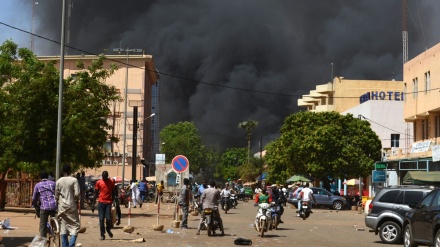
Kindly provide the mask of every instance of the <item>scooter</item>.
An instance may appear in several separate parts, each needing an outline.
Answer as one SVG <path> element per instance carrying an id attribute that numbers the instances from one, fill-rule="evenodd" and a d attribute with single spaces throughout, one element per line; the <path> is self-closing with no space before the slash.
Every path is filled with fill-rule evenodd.
<path id="1" fill-rule="evenodd" d="M 311 210 L 309 204 L 309 202 L 307 201 L 303 201 L 301 204 L 301 209 L 299 211 L 300 217 L 304 218 L 302 219 L 305 220 L 310 216 L 310 212 Z"/>
<path id="2" fill-rule="evenodd" d="M 231 208 L 233 207 L 235 209 L 238 203 L 237 200 L 236 194 L 231 194 L 230 196 Z"/>
<path id="3" fill-rule="evenodd" d="M 270 209 L 271 213 L 271 221 L 270 230 L 274 229 L 278 229 L 277 228 L 279 224 L 280 214 L 280 206 L 278 205 L 274 202 L 272 202 L 271 205 Z"/>
<path id="4" fill-rule="evenodd" d="M 270 209 L 271 205 L 267 203 L 260 203 L 262 204 L 258 204 L 259 209 L 256 217 L 255 228 L 259 233 L 260 231 L 260 236 L 263 237 L 265 232 L 267 232 L 269 228 L 271 219 L 271 214 Z"/>
<path id="5" fill-rule="evenodd" d="M 222 200 L 223 200 L 222 202 L 222 206 L 225 213 L 226 214 L 230 207 L 230 198 L 228 197 L 223 197 Z"/>
<path id="6" fill-rule="evenodd" d="M 219 209 L 216 207 L 214 208 L 206 208 L 202 211 L 204 211 L 204 216 L 203 216 L 201 224 L 202 224 L 200 228 L 202 229 L 206 229 L 208 233 L 208 236 L 212 236 L 215 235 L 215 231 L 218 229 L 220 229 L 220 219 L 216 218 L 215 215 L 219 215 L 218 212 L 217 213 L 215 212 Z M 224 232 L 222 232 L 222 236 L 224 236 Z"/>

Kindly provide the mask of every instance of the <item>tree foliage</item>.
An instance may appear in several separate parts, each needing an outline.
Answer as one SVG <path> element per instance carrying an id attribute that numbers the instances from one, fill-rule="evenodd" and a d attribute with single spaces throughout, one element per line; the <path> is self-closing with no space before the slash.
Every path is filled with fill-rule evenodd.
<path id="1" fill-rule="evenodd" d="M 171 124 L 167 126 L 160 131 L 160 138 L 163 143 L 161 151 L 165 154 L 167 164 L 169 164 L 176 155 L 183 155 L 187 157 L 189 161 L 190 172 L 197 174 L 201 172 L 206 172 L 211 167 L 214 157 L 213 151 L 207 149 L 202 143 L 202 141 L 194 122 L 180 122 L 175 124 Z"/>
<path id="2" fill-rule="evenodd" d="M 4 172 L 11 168 L 16 170 L 34 174 L 43 169 L 55 172 L 59 86 L 59 70 L 55 67 L 56 61 L 46 63 L 39 61 L 31 51 L 25 48 L 17 49 L 17 45 L 10 41 L 6 41 L 0 47 L 0 172 Z M 61 163 L 71 163 L 74 167 L 94 167 L 99 165 L 104 156 L 104 144 L 107 139 L 107 129 L 112 128 L 105 120 L 110 112 L 109 105 L 114 101 L 121 99 L 115 87 L 105 84 L 105 80 L 112 75 L 116 67 L 112 66 L 108 69 L 103 69 L 104 56 L 101 56 L 86 69 L 82 63 L 77 64 L 79 70 L 75 78 L 71 77 L 64 80 L 63 89 L 62 130 L 61 151 L 62 149 Z"/>
<path id="3" fill-rule="evenodd" d="M 216 172 L 217 177 L 224 179 L 222 180 L 226 180 L 229 178 L 233 180 L 240 178 L 240 174 L 239 172 L 242 165 L 246 163 L 247 157 L 247 152 L 246 148 L 230 148 L 225 151 L 221 156 L 220 163 L 217 167 Z"/>
<path id="4" fill-rule="evenodd" d="M 354 118 L 352 114 L 342 115 L 336 112 L 299 112 L 288 117 L 285 121 L 281 129 L 281 137 L 267 146 L 267 152 L 265 160 L 270 169 L 269 180 L 274 181 L 284 181 L 294 174 L 309 174 L 314 177 L 327 181 L 328 177 L 339 178 L 366 176 L 370 173 L 374 166 L 374 162 L 380 159 L 381 142 L 376 134 L 370 127 L 369 122 Z"/>

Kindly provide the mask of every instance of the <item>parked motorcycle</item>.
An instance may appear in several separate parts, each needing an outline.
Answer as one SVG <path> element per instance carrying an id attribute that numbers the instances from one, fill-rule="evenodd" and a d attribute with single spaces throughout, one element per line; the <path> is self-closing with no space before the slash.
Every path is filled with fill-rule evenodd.
<path id="1" fill-rule="evenodd" d="M 208 232 L 208 236 L 212 236 L 215 235 L 215 231 L 219 229 L 220 229 L 220 221 L 222 221 L 214 216 L 216 215 L 220 215 L 214 211 L 218 211 L 218 208 L 216 207 L 214 208 L 206 208 L 202 211 L 204 211 L 204 215 L 203 218 L 202 216 L 201 229 L 206 229 Z M 222 237 L 224 234 L 224 232 L 222 232 Z"/>
<path id="2" fill-rule="evenodd" d="M 230 198 L 228 197 L 223 197 L 222 200 L 222 206 L 225 213 L 226 215 L 227 213 L 227 212 L 230 208 Z"/>
<path id="3" fill-rule="evenodd" d="M 200 215 L 202 212 L 202 204 L 199 200 L 199 196 L 198 195 L 194 195 L 193 201 L 193 205 L 192 206 L 194 211 L 197 211 Z"/>
<path id="4" fill-rule="evenodd" d="M 300 217 L 304 218 L 302 219 L 305 220 L 310 216 L 310 210 L 311 212 L 310 206 L 308 201 L 302 201 L 301 205 L 301 209 L 299 211 Z"/>
<path id="5" fill-rule="evenodd" d="M 125 208 L 128 208 L 129 204 L 129 203 L 131 200 L 131 190 L 128 190 L 128 193 L 126 189 L 122 188 L 120 190 L 119 197 L 120 205 L 124 205 Z"/>
<path id="6" fill-rule="evenodd" d="M 230 197 L 231 209 L 233 206 L 234 210 L 238 204 L 238 200 L 237 199 L 236 194 L 231 194 Z"/>
<path id="7" fill-rule="evenodd" d="M 279 223 L 280 215 L 280 206 L 278 205 L 274 202 L 272 202 L 271 205 L 270 209 L 271 213 L 271 221 L 270 230 L 273 229 L 277 229 L 278 226 L 280 222 Z"/>
<path id="8" fill-rule="evenodd" d="M 270 224 L 271 218 L 271 213 L 270 209 L 271 205 L 267 203 L 260 203 L 262 204 L 258 204 L 259 209 L 256 217 L 255 228 L 259 233 L 260 231 L 260 236 L 263 237 L 265 232 L 267 232 L 271 223 Z"/>
<path id="9" fill-rule="evenodd" d="M 155 197 L 156 197 L 155 193 L 151 191 L 147 192 L 146 191 L 147 195 L 144 198 L 143 203 L 151 203 L 155 201 Z"/>

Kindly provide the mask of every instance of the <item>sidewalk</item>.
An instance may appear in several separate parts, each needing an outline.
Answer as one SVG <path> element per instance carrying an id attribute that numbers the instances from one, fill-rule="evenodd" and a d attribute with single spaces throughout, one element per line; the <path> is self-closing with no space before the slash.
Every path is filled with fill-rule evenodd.
<path id="1" fill-rule="evenodd" d="M 128 208 L 121 207 L 122 215 L 121 225 L 114 227 L 112 231 L 115 236 L 111 240 L 106 233 L 106 241 L 100 241 L 99 220 L 97 210 L 92 214 L 90 210 L 83 210 L 81 214 L 81 227 L 86 227 L 86 232 L 78 235 L 77 244 L 81 243 L 81 246 L 109 246 L 108 240 L 115 242 L 124 243 L 124 247 L 132 245 L 135 239 L 146 238 L 148 235 L 148 241 L 152 240 L 150 238 L 157 234 L 164 234 L 160 232 L 153 231 L 153 225 L 157 224 L 157 206 L 153 203 L 144 204 L 142 208 L 132 208 L 130 218 Z M 0 221 L 10 218 L 10 226 L 15 229 L 0 229 L 0 236 L 3 237 L 3 243 L 5 247 L 15 247 L 28 246 L 32 240 L 39 232 L 39 218 L 35 218 L 35 212 L 33 208 L 6 208 L 5 212 L 0 212 Z M 161 204 L 161 214 L 159 218 L 159 224 L 164 226 L 164 231 L 170 228 L 173 221 L 174 208 L 174 204 Z M 130 234 L 122 232 L 122 228 L 130 223 L 135 228 L 134 232 Z M 164 246 L 158 241 L 159 246 Z M 190 216 L 194 219 L 199 217 Z M 134 245 L 139 246 L 139 244 Z"/>

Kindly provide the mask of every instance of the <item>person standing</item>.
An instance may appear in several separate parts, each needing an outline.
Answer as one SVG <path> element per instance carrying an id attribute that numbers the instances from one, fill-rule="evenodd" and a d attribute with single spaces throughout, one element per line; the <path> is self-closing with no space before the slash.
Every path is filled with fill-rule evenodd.
<path id="1" fill-rule="evenodd" d="M 117 185 L 116 187 L 116 182 L 114 178 L 112 178 L 112 179 L 115 184 L 115 186 L 113 190 L 113 199 L 115 203 L 116 212 L 117 220 L 115 224 L 118 225 L 120 225 L 121 216 L 120 199 L 120 190 Z"/>
<path id="2" fill-rule="evenodd" d="M 224 232 L 223 223 L 218 209 L 216 209 L 218 206 L 218 202 L 221 198 L 220 193 L 215 187 L 216 187 L 216 185 L 215 181 L 211 181 L 210 184 L 209 188 L 205 189 L 201 197 L 202 205 L 203 205 L 203 209 L 209 208 L 214 209 L 213 212 L 214 219 L 217 219 L 219 222 L 220 229 L 222 233 L 222 236 L 224 236 Z M 204 210 L 202 210 L 202 213 L 198 228 L 196 235 L 200 235 L 200 228 L 204 218 Z"/>
<path id="3" fill-rule="evenodd" d="M 144 201 L 147 196 L 147 186 L 146 181 L 144 178 L 139 184 L 140 198 L 141 202 L 145 202 Z"/>
<path id="4" fill-rule="evenodd" d="M 105 232 L 106 230 L 110 238 L 113 238 L 113 235 L 111 231 L 112 225 L 111 214 L 111 210 L 113 199 L 113 191 L 115 187 L 113 180 L 109 179 L 109 175 L 107 171 L 102 171 L 102 179 L 97 181 L 95 185 L 95 195 L 93 204 L 92 208 L 92 212 L 94 211 L 94 207 L 96 198 L 98 197 L 98 211 L 100 227 L 100 239 L 103 240 L 105 239 Z M 105 222 L 106 226 L 104 226 L 104 218 Z"/>
<path id="5" fill-rule="evenodd" d="M 48 180 L 48 173 L 45 171 L 41 171 L 40 175 L 41 181 L 35 185 L 32 198 L 32 204 L 35 208 L 40 210 L 39 216 L 40 220 L 40 227 L 39 225 L 40 236 L 45 238 L 47 234 L 47 227 L 46 227 L 48 220 L 49 215 L 55 215 L 57 207 L 57 204 L 55 198 L 55 190 L 56 182 Z"/>
<path id="6" fill-rule="evenodd" d="M 160 184 L 157 185 L 157 190 L 156 205 L 158 202 L 159 197 L 161 201 L 162 204 L 163 202 L 163 195 L 164 189 L 165 189 L 163 180 L 161 180 Z"/>
<path id="7" fill-rule="evenodd" d="M 182 210 L 183 216 L 182 218 L 181 229 L 189 229 L 187 224 L 188 222 L 189 205 L 191 196 L 191 191 L 189 187 L 189 179 L 185 177 L 183 181 L 184 185 L 181 192 L 178 203 Z"/>
<path id="8" fill-rule="evenodd" d="M 56 201 L 58 205 L 58 216 L 61 221 L 61 229 L 60 233 L 63 247 L 75 247 L 75 245 L 79 229 L 80 229 L 80 223 L 78 210 L 79 192 L 80 194 L 79 184 L 76 178 L 70 176 L 71 172 L 71 167 L 67 164 L 63 166 L 63 176 L 56 183 L 55 195 Z M 71 237 L 69 243 L 68 235 L 69 233 Z"/>
<path id="9" fill-rule="evenodd" d="M 82 170 L 80 178 L 78 179 L 80 187 L 80 205 L 81 209 L 84 209 L 84 203 L 86 192 L 86 187 L 85 172 L 83 171 Z"/>
<path id="10" fill-rule="evenodd" d="M 134 180 L 132 180 L 131 188 L 130 186 L 132 198 L 133 208 L 136 208 L 136 206 L 138 203 L 141 209 L 142 206 L 142 201 L 140 199 L 140 194 L 138 185 L 136 181 Z"/>

